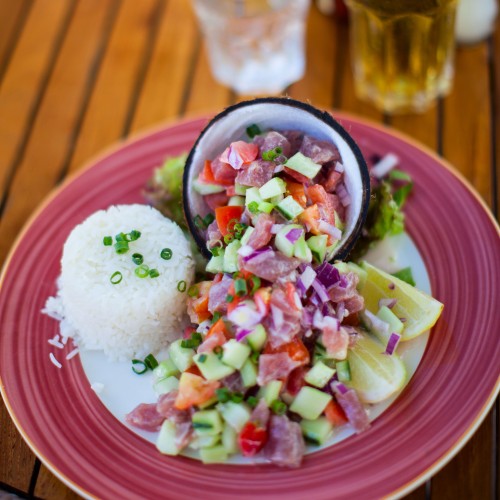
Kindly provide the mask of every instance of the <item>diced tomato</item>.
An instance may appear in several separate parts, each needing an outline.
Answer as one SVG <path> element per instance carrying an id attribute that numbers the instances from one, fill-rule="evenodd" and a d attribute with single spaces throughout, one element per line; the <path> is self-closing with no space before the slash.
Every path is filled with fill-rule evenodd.
<path id="1" fill-rule="evenodd" d="M 211 314 L 208 309 L 209 292 L 212 282 L 208 281 L 198 282 L 196 286 L 198 289 L 198 297 L 188 297 L 187 302 L 187 312 L 192 322 L 198 324 L 210 318 Z"/>
<path id="2" fill-rule="evenodd" d="M 256 159 L 259 149 L 257 145 L 253 143 L 248 143 L 244 141 L 237 141 L 230 144 L 230 145 L 220 156 L 221 161 L 229 164 L 236 169 L 240 169 L 243 164 L 248 163 Z"/>
<path id="3" fill-rule="evenodd" d="M 294 284 L 290 282 L 287 282 L 285 286 L 285 290 L 286 298 L 288 303 L 292 309 L 298 310 L 298 307 L 295 298 L 296 288 Z"/>
<path id="4" fill-rule="evenodd" d="M 253 456 L 261 450 L 267 441 L 268 437 L 267 429 L 258 426 L 252 422 L 247 422 L 242 429 L 238 437 L 238 444 L 243 455 L 249 457 Z"/>
<path id="5" fill-rule="evenodd" d="M 212 184 L 229 185 L 233 184 L 231 180 L 216 180 L 212 168 L 210 160 L 206 160 L 203 169 L 199 175 L 198 181 L 207 183 Z"/>
<path id="6" fill-rule="evenodd" d="M 284 171 L 291 177 L 295 180 L 302 184 L 308 185 L 311 181 L 310 179 L 296 171 L 291 169 L 287 167 L 284 167 Z"/>
<path id="7" fill-rule="evenodd" d="M 287 189 L 288 193 L 292 196 L 294 200 L 298 203 L 305 209 L 307 202 L 304 185 L 300 183 L 291 181 L 287 181 Z"/>
<path id="8" fill-rule="evenodd" d="M 292 371 L 288 377 L 286 384 L 286 391 L 292 396 L 297 395 L 300 390 L 305 384 L 304 378 L 306 370 L 304 366 L 299 366 Z"/>
<path id="9" fill-rule="evenodd" d="M 334 400 L 330 400 L 325 409 L 324 413 L 327 419 L 335 426 L 341 426 L 347 423 L 348 420 L 341 406 Z"/>
<path id="10" fill-rule="evenodd" d="M 183 372 L 180 378 L 179 383 L 178 394 L 174 404 L 175 408 L 180 409 L 187 409 L 195 405 L 199 405 L 210 399 L 215 395 L 215 390 L 220 387 L 220 383 L 216 381 L 208 381 L 197 375 L 187 372 Z"/>
<path id="11" fill-rule="evenodd" d="M 188 373 L 196 375 L 202 378 L 204 378 L 201 372 L 196 364 L 194 364 L 192 365 L 183 372 Z"/>
<path id="12" fill-rule="evenodd" d="M 304 365 L 308 363 L 310 359 L 309 353 L 307 349 L 303 343 L 299 338 L 296 337 L 290 342 L 282 345 L 276 348 L 273 348 L 269 341 L 264 349 L 264 354 L 271 354 L 283 352 L 287 353 L 290 358 L 295 361 L 299 363 Z"/>
<path id="13" fill-rule="evenodd" d="M 230 337 L 229 331 L 227 329 L 225 322 L 220 318 L 212 325 L 207 334 L 206 337 L 209 337 L 216 334 L 222 334 L 222 335 L 225 339 L 229 339 Z"/>
<path id="14" fill-rule="evenodd" d="M 229 223 L 234 220 L 239 221 L 244 211 L 244 207 L 238 206 L 226 206 L 224 207 L 220 207 L 215 209 L 215 213 L 217 225 L 222 236 L 224 236 L 230 233 L 233 225 Z"/>
<path id="15" fill-rule="evenodd" d="M 311 202 L 311 203 L 315 204 L 319 203 L 326 204 L 327 202 L 327 194 L 323 186 L 319 184 L 315 184 L 308 187 L 307 190 L 307 195 Z"/>
<path id="16" fill-rule="evenodd" d="M 320 214 L 318 206 L 314 204 L 304 210 L 298 217 L 300 223 L 304 224 L 308 228 L 306 229 L 316 235 L 321 234 L 319 228 Z"/>
<path id="17" fill-rule="evenodd" d="M 266 316 L 269 312 L 270 308 L 271 294 L 271 287 L 265 287 L 261 288 L 255 292 L 253 297 L 258 310 Z"/>

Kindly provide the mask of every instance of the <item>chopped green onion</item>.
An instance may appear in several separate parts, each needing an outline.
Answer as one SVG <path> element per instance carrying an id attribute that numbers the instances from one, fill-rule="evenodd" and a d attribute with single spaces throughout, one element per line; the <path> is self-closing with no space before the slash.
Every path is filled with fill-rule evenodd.
<path id="1" fill-rule="evenodd" d="M 252 288 L 250 292 L 252 294 L 253 294 L 259 289 L 261 285 L 261 281 L 259 277 L 255 276 L 252 276 L 250 280 L 252 284 Z"/>
<path id="2" fill-rule="evenodd" d="M 241 278 L 239 279 L 238 279 L 234 282 L 235 290 L 236 295 L 240 297 L 246 295 L 248 291 L 247 288 L 247 284 L 245 280 Z"/>
<path id="3" fill-rule="evenodd" d="M 230 397 L 232 402 L 239 403 L 243 402 L 244 396 L 242 393 L 237 392 L 233 393 L 232 393 Z"/>
<path id="4" fill-rule="evenodd" d="M 212 223 L 215 219 L 214 215 L 212 213 L 208 213 L 203 219 L 203 221 L 206 227 Z"/>
<path id="5" fill-rule="evenodd" d="M 236 225 L 239 224 L 239 220 L 235 218 L 229 220 L 226 227 L 229 232 L 233 233 L 235 230 Z"/>
<path id="6" fill-rule="evenodd" d="M 234 299 L 234 296 L 233 296 L 229 294 L 227 295 L 226 296 L 225 301 L 228 303 L 232 303 Z"/>
<path id="7" fill-rule="evenodd" d="M 141 374 L 145 373 L 148 369 L 146 365 L 143 361 L 137 359 L 133 359 L 132 362 L 132 369 L 135 373 L 140 375 Z M 136 366 L 137 365 L 141 368 L 137 368 Z"/>
<path id="8" fill-rule="evenodd" d="M 207 357 L 207 355 L 205 354 L 201 354 L 198 358 L 198 362 L 203 363 L 206 361 Z"/>
<path id="9" fill-rule="evenodd" d="M 411 176 L 407 173 L 398 169 L 394 169 L 389 172 L 389 179 L 392 180 L 401 181 L 412 182 L 412 180 Z"/>
<path id="10" fill-rule="evenodd" d="M 195 429 L 212 429 L 213 427 L 213 425 L 209 423 L 201 422 L 192 422 L 192 427 Z"/>
<path id="11" fill-rule="evenodd" d="M 229 233 L 224 236 L 224 242 L 227 244 L 231 243 L 235 238 L 233 234 Z"/>
<path id="12" fill-rule="evenodd" d="M 158 270 L 154 268 L 149 270 L 149 277 L 151 278 L 155 278 L 159 276 L 160 274 Z"/>
<path id="13" fill-rule="evenodd" d="M 247 126 L 246 132 L 249 138 L 252 139 L 257 135 L 259 135 L 262 133 L 258 125 L 254 124 L 253 124 L 248 127 Z"/>
<path id="14" fill-rule="evenodd" d="M 139 253 L 134 253 L 132 256 L 132 261 L 137 265 L 141 265 L 143 262 L 143 256 Z"/>
<path id="15" fill-rule="evenodd" d="M 217 246 L 215 246 L 211 248 L 210 251 L 214 257 L 218 257 L 221 253 L 222 251 L 221 247 Z"/>
<path id="16" fill-rule="evenodd" d="M 196 215 L 194 218 L 194 222 L 195 226 L 199 229 L 206 229 L 206 226 L 204 221 L 200 215 Z"/>
<path id="17" fill-rule="evenodd" d="M 221 317 L 222 316 L 221 312 L 217 311 L 213 314 L 212 323 L 212 324 L 216 323 Z"/>
<path id="18" fill-rule="evenodd" d="M 193 341 L 196 345 L 196 347 L 200 344 L 202 343 L 203 339 L 200 333 L 195 331 L 195 332 L 192 333 L 191 337 Z"/>
<path id="19" fill-rule="evenodd" d="M 287 408 L 286 404 L 282 401 L 277 399 L 272 402 L 270 407 L 273 412 L 278 415 L 282 415 L 286 413 L 287 409 Z"/>
<path id="20" fill-rule="evenodd" d="M 250 212 L 254 214 L 258 213 L 258 203 L 255 201 L 253 201 L 249 203 L 248 208 Z"/>
<path id="21" fill-rule="evenodd" d="M 133 230 L 127 235 L 128 237 L 128 241 L 135 241 L 140 238 L 141 234 L 142 233 L 137 230 Z"/>
<path id="22" fill-rule="evenodd" d="M 177 286 L 177 290 L 182 293 L 186 291 L 187 286 L 186 281 L 182 280 L 178 282 Z"/>
<path id="23" fill-rule="evenodd" d="M 262 152 L 262 159 L 266 161 L 274 161 L 278 156 L 282 154 L 283 150 L 279 147 L 276 147 L 276 148 Z"/>
<path id="24" fill-rule="evenodd" d="M 181 341 L 181 347 L 184 348 L 195 348 L 194 343 L 192 339 L 185 339 Z"/>
<path id="25" fill-rule="evenodd" d="M 123 241 L 128 242 L 127 235 L 124 233 L 122 232 L 116 235 L 115 234 L 115 238 L 116 242 Z"/>
<path id="26" fill-rule="evenodd" d="M 191 285 L 193 286 L 190 286 L 187 292 L 188 296 L 191 297 L 197 297 L 199 294 L 199 290 L 197 286 L 195 285 Z"/>
<path id="27" fill-rule="evenodd" d="M 105 236 L 103 239 L 103 245 L 106 246 L 111 246 L 112 244 L 112 237 L 110 236 Z"/>
<path id="28" fill-rule="evenodd" d="M 258 364 L 260 353 L 258 352 L 254 352 L 250 355 L 250 359 L 253 363 Z"/>
<path id="29" fill-rule="evenodd" d="M 114 246 L 116 253 L 121 254 L 127 253 L 129 249 L 129 245 L 127 241 L 122 240 L 118 240 L 114 245 Z"/>
<path id="30" fill-rule="evenodd" d="M 256 407 L 258 403 L 258 399 L 254 396 L 249 396 L 246 401 L 248 405 L 252 408 L 254 408 Z"/>
<path id="31" fill-rule="evenodd" d="M 148 354 L 150 355 L 147 355 L 144 361 L 145 364 L 149 369 L 154 370 L 159 364 L 153 354 Z"/>
<path id="32" fill-rule="evenodd" d="M 113 273 L 110 278 L 110 282 L 115 285 L 115 284 L 119 284 L 122 281 L 123 277 L 121 272 L 117 271 Z"/>
<path id="33" fill-rule="evenodd" d="M 220 403 L 224 403 L 228 402 L 231 398 L 231 394 L 229 390 L 225 387 L 223 387 L 215 390 L 215 394 Z"/>
<path id="34" fill-rule="evenodd" d="M 149 268 L 147 265 L 143 264 L 139 266 L 134 271 L 137 277 L 142 278 L 146 278 L 149 274 Z"/>
<path id="35" fill-rule="evenodd" d="M 170 260 L 172 256 L 172 250 L 169 248 L 165 248 L 161 251 L 160 255 L 162 259 L 166 260 Z"/>

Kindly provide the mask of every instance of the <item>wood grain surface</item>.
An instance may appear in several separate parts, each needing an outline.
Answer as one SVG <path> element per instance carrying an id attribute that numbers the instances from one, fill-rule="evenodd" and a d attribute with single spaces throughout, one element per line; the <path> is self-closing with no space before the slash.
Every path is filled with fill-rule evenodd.
<path id="1" fill-rule="evenodd" d="M 164 121 L 216 112 L 243 98 L 215 81 L 211 74 L 202 37 L 188 0 L 0 0 L 0 235 L 0 264 L 4 260 L 22 226 L 51 189 L 102 149 L 138 131 Z M 313 7 L 309 15 L 307 41 L 307 72 L 305 78 L 289 87 L 285 94 L 323 108 L 344 110 L 389 125 L 414 137 L 449 160 L 475 187 L 498 218 L 500 175 L 496 166 L 500 153 L 500 31 L 479 44 L 458 47 L 456 55 L 456 73 L 453 91 L 425 114 L 392 117 L 384 115 L 355 96 L 349 54 L 348 25 L 321 14 Z M 427 483 L 406 497 L 410 499 L 499 499 L 498 402 L 479 429 L 460 453 Z M 47 470 L 26 446 L 1 402 L 0 413 L 0 489 L 30 498 L 74 498 L 78 497 Z"/>

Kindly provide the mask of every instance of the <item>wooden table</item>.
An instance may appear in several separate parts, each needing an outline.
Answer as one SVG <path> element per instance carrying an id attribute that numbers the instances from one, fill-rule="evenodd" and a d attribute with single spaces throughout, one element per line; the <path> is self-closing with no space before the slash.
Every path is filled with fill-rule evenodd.
<path id="1" fill-rule="evenodd" d="M 93 155 L 110 144 L 154 124 L 188 115 L 214 113 L 242 97 L 215 82 L 210 73 L 201 36 L 187 0 L 0 0 L 0 210 L 1 216 L 0 263 L 4 261 L 11 245 L 27 219 L 52 188 L 78 169 Z M 308 71 L 305 78 L 287 89 L 288 95 L 324 108 L 346 110 L 392 126 L 411 135 L 449 160 L 472 183 L 498 217 L 500 178 L 495 159 L 500 158 L 500 31 L 485 42 L 457 49 L 455 90 L 427 113 L 418 116 L 388 117 L 359 101 L 354 94 L 348 52 L 348 26 L 320 14 L 314 7 L 310 13 L 307 46 Z M 408 496 L 413 499 L 478 499 L 499 498 L 498 439 L 498 401 L 477 432 L 460 453 L 425 485 Z M 31 452 L 16 430 L 2 402 L 0 410 L 0 488 L 23 496 L 42 498 L 72 498 L 78 497 L 50 473 Z"/>

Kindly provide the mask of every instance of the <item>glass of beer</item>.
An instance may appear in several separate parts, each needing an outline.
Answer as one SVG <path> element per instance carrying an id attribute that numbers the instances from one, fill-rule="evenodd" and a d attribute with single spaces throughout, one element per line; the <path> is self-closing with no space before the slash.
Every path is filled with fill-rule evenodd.
<path id="1" fill-rule="evenodd" d="M 454 45 L 454 25 L 457 0 L 346 0 L 351 16 L 351 52 L 356 92 L 359 98 L 372 102 L 383 111 L 389 113 L 424 112 L 438 96 L 446 95 L 451 88 L 453 79 Z"/>

